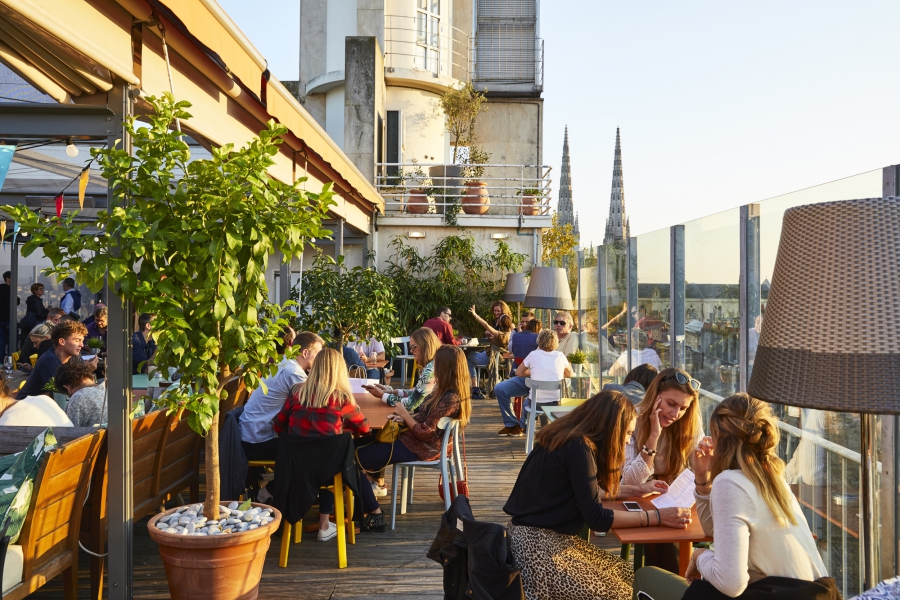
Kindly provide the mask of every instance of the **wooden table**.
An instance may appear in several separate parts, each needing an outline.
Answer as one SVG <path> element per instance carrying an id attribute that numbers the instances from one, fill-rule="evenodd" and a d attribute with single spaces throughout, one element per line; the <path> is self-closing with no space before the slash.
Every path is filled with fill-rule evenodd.
<path id="1" fill-rule="evenodd" d="M 354 397 L 359 407 L 373 429 L 380 429 L 387 420 L 388 416 L 394 414 L 394 407 L 387 405 L 381 400 L 376 398 L 367 392 L 355 393 Z"/>
<path id="2" fill-rule="evenodd" d="M 8 388 L 12 394 L 18 391 L 21 385 L 26 381 L 30 374 L 19 370 L 15 370 L 8 374 L 6 379 Z"/>
<path id="3" fill-rule="evenodd" d="M 678 543 L 679 547 L 679 572 L 683 577 L 686 572 L 692 553 L 692 544 L 696 542 L 711 542 L 713 538 L 705 536 L 695 506 L 691 510 L 691 522 L 686 529 L 675 529 L 663 526 L 636 528 L 613 529 L 613 533 L 624 544 Z M 644 510 L 653 511 L 654 507 L 650 498 L 634 498 L 618 501 L 604 502 L 604 508 L 615 510 L 624 510 L 623 502 L 627 500 L 638 502 Z"/>
<path id="4" fill-rule="evenodd" d="M 547 417 L 549 421 L 552 421 L 563 416 L 578 407 L 578 405 L 567 405 L 563 406 L 548 406 L 542 407 L 542 410 Z"/>
<path id="5" fill-rule="evenodd" d="M 364 360 L 363 361 L 367 369 L 379 369 L 384 368 L 388 364 L 388 360 L 378 360 L 374 361 Z"/>

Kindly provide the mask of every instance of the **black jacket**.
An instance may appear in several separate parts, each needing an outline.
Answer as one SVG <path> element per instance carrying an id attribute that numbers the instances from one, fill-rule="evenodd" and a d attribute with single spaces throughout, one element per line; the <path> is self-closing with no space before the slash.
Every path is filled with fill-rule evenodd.
<path id="1" fill-rule="evenodd" d="M 468 497 L 460 495 L 452 503 L 450 508 L 442 517 L 440 529 L 427 555 L 443 566 L 444 600 L 461 600 L 467 598 L 479 600 L 525 600 L 520 573 L 516 567 L 509 548 L 506 529 L 500 525 L 475 521 L 472 515 Z"/>
<path id="2" fill-rule="evenodd" d="M 355 497 L 353 521 L 362 521 L 362 514 L 358 475 L 352 435 L 347 431 L 340 435 L 320 437 L 300 437 L 279 433 L 275 467 L 275 479 L 277 483 L 273 504 L 281 512 L 286 522 L 293 524 L 303 519 L 318 497 L 320 487 L 333 484 L 335 474 L 341 471 L 344 485 L 350 488 Z M 334 493 L 343 493 L 339 489 Z"/>
<path id="3" fill-rule="evenodd" d="M 219 443 L 220 497 L 225 500 L 236 500 L 243 494 L 248 470 L 247 459 L 241 443 L 240 424 L 240 416 L 244 410 L 242 406 L 224 414 L 220 422 Z"/>

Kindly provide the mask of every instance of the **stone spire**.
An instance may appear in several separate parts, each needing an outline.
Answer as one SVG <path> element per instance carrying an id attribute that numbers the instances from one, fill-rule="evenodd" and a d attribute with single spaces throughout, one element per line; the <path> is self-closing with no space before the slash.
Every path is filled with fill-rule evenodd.
<path id="1" fill-rule="evenodd" d="M 603 244 L 608 244 L 614 241 L 628 238 L 630 234 L 628 220 L 625 209 L 624 187 L 621 148 L 619 128 L 617 128 L 613 175 L 612 180 L 609 214 L 606 224 L 606 230 Z"/>
<path id="2" fill-rule="evenodd" d="M 567 125 L 566 127 L 564 137 L 563 153 L 561 166 L 557 209 L 560 225 L 572 224 L 573 232 L 578 240 L 579 237 L 577 219 L 574 213 L 574 209 L 572 197 L 572 191 L 570 158 Z"/>

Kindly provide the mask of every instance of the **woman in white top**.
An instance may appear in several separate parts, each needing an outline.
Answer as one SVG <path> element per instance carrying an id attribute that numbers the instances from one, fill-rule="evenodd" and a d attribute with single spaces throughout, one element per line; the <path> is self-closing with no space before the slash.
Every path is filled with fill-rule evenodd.
<path id="1" fill-rule="evenodd" d="M 718 591 L 729 597 L 738 597 L 752 583 L 769 576 L 776 576 L 811 581 L 828 576 L 799 504 L 784 479 L 784 463 L 776 454 L 780 436 L 769 405 L 745 394 L 735 394 L 722 401 L 713 412 L 710 421 L 711 437 L 704 438 L 694 450 L 695 492 L 698 514 L 706 534 L 713 537 L 715 550 L 695 549 L 684 580 L 651 567 L 639 570 L 635 577 L 635 592 L 644 591 L 656 600 L 680 599 L 692 581 L 702 579 Z"/>
<path id="2" fill-rule="evenodd" d="M 538 334 L 537 343 L 538 347 L 527 355 L 516 371 L 516 377 L 528 377 L 536 381 L 560 381 L 566 377 L 571 377 L 573 373 L 567 357 L 558 350 L 559 341 L 556 332 L 552 330 L 543 330 Z M 532 393 L 536 394 L 535 402 L 539 404 L 558 404 L 560 397 L 560 391 L 544 390 L 538 390 Z M 526 418 L 523 412 L 522 419 Z M 531 401 L 527 404 L 531 406 Z"/>

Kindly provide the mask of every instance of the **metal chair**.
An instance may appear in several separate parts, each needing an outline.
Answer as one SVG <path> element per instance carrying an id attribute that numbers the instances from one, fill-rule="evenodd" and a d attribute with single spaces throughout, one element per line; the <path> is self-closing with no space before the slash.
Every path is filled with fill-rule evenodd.
<path id="1" fill-rule="evenodd" d="M 406 366 L 408 361 L 416 362 L 414 356 L 410 354 L 408 348 L 410 340 L 409 336 L 405 337 L 399 337 L 391 338 L 390 341 L 393 344 L 402 346 L 402 354 L 393 357 L 394 362 L 400 360 L 401 376 L 401 385 L 405 385 L 406 381 Z M 413 376 L 416 368 L 414 366 Z"/>
<path id="2" fill-rule="evenodd" d="M 443 485 L 445 510 L 449 509 L 452 499 L 457 496 L 457 488 L 456 483 L 462 470 L 462 465 L 459 453 L 459 420 L 443 417 L 438 424 L 438 428 L 444 431 L 441 447 L 441 455 L 437 460 L 429 461 L 415 461 L 403 463 L 397 463 L 393 465 L 393 485 L 391 513 L 391 530 L 395 529 L 397 509 L 398 487 L 401 477 L 400 471 L 402 467 L 402 481 L 400 497 L 400 514 L 406 514 L 407 497 L 412 504 L 412 493 L 414 470 L 417 467 L 434 469 L 440 471 Z M 453 441 L 453 457 L 448 457 L 448 447 L 451 437 Z"/>
<path id="3" fill-rule="evenodd" d="M 537 408 L 538 404 L 535 400 L 536 396 L 536 391 L 561 391 L 563 386 L 563 381 L 539 381 L 526 378 L 525 385 L 531 389 L 531 404 L 523 409 L 529 411 L 529 415 L 526 436 L 526 445 L 525 447 L 526 455 L 532 451 L 534 442 Z"/>

